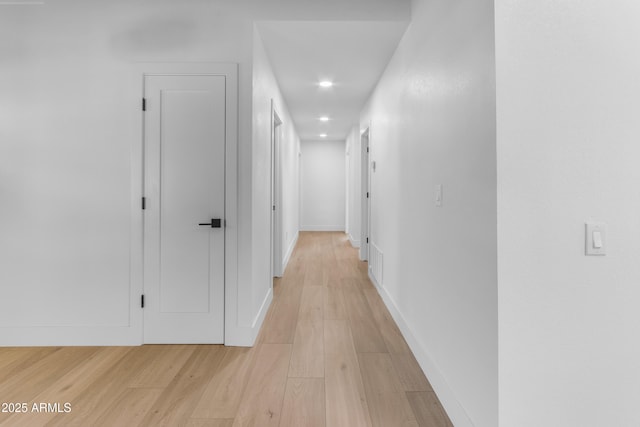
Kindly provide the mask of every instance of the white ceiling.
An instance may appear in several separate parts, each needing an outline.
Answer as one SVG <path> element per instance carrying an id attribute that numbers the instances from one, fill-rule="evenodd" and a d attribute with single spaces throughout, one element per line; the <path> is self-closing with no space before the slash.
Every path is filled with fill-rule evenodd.
<path id="1" fill-rule="evenodd" d="M 327 134 L 327 140 L 344 140 L 354 125 L 359 123 L 359 114 L 384 70 L 407 27 L 407 22 L 379 22 L 361 21 L 319 22 L 315 21 L 295 22 L 270 21 L 258 23 L 258 28 L 274 72 L 301 140 L 319 140 L 321 132 Z M 329 89 L 322 89 L 316 84 L 323 79 L 333 80 L 334 86 Z M 324 124 L 317 119 L 322 116 L 328 116 L 332 119 Z"/>

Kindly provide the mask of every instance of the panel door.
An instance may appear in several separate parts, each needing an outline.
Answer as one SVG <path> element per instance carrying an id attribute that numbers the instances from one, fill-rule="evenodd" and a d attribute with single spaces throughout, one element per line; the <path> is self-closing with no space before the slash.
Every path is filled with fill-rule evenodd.
<path id="1" fill-rule="evenodd" d="M 224 343 L 224 301 L 225 125 L 225 77 L 218 75 L 153 75 L 145 77 L 145 190 L 146 208 L 144 212 L 144 343 Z"/>

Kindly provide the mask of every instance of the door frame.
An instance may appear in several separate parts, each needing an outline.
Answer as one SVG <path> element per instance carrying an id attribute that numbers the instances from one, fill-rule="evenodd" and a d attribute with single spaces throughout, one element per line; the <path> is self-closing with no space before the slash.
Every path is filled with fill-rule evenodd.
<path id="1" fill-rule="evenodd" d="M 281 169 L 282 121 L 275 108 L 274 101 L 275 100 L 271 99 L 271 133 L 270 137 L 271 145 L 271 231 L 271 278 L 276 277 L 282 277 L 282 263 L 283 259 L 282 254 L 282 173 Z"/>
<path id="2" fill-rule="evenodd" d="M 238 320 L 238 195 L 238 63 L 139 63 L 133 66 L 131 87 L 138 89 L 130 91 L 132 97 L 130 105 L 139 112 L 137 116 L 137 128 L 140 132 L 132 145 L 131 156 L 131 233 L 130 306 L 131 314 L 129 327 L 136 331 L 138 338 L 137 343 L 141 345 L 144 341 L 143 330 L 144 310 L 141 306 L 141 296 L 144 292 L 143 288 L 144 232 L 144 212 L 141 206 L 145 185 L 144 113 L 141 106 L 144 95 L 144 81 L 146 75 L 221 75 L 225 77 L 226 84 L 225 175 L 225 195 L 224 224 L 225 230 L 224 259 L 224 345 L 248 345 L 246 327 L 241 327 Z"/>
<path id="3" fill-rule="evenodd" d="M 361 162 L 361 234 L 360 257 L 361 261 L 368 261 L 369 257 L 369 247 L 371 238 L 370 234 L 371 202 L 371 173 L 370 175 L 371 138 L 370 125 L 360 132 Z"/>

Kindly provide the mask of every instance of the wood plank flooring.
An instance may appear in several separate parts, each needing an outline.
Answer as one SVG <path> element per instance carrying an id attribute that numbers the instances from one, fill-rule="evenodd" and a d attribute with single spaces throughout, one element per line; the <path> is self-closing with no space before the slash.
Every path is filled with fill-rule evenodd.
<path id="1" fill-rule="evenodd" d="M 301 232 L 298 243 L 283 277 L 274 281 L 274 299 L 255 346 L 251 348 L 197 345 L 121 347 L 0 348 L 0 403 L 28 403 L 28 413 L 0 413 L 0 426 L 175 426 L 198 427 L 282 426 L 309 427 L 393 427 L 402 426 L 443 427 L 452 425 L 376 290 L 367 278 L 366 263 L 361 262 L 343 233 Z M 42 412 L 33 412 L 33 403 L 58 404 Z M 64 412 L 64 403 L 71 404 L 71 412 Z"/>

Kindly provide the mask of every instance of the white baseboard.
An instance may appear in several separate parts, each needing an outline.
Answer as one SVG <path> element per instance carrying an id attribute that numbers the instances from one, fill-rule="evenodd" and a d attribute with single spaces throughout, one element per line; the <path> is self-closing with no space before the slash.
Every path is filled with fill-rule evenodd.
<path id="1" fill-rule="evenodd" d="M 299 234 L 297 231 L 290 245 L 283 261 L 281 272 L 284 274 L 285 271 L 291 256 L 294 250 L 298 240 Z"/>
<path id="2" fill-rule="evenodd" d="M 269 308 L 273 299 L 273 289 L 270 287 L 264 299 L 259 311 L 254 319 L 252 326 L 252 338 L 250 346 L 253 346 L 257 337 L 259 333 Z"/>
<path id="3" fill-rule="evenodd" d="M 301 232 L 302 231 L 340 231 L 344 232 L 345 230 L 345 226 L 343 225 L 305 225 L 300 227 Z"/>
<path id="4" fill-rule="evenodd" d="M 143 344 L 143 335 L 140 327 L 92 326 L 54 327 L 32 327 L 0 328 L 0 347 L 43 346 L 138 346 Z M 273 298 L 273 292 L 271 287 L 266 294 L 260 309 L 255 317 L 251 327 L 239 327 L 225 328 L 225 346 L 232 346 L 249 347 L 253 346 L 267 313 Z"/>
<path id="5" fill-rule="evenodd" d="M 142 345 L 142 332 L 139 327 L 113 326 L 114 327 L 91 325 L 90 326 L 48 327 L 32 327 L 0 328 L 0 347 L 41 346 L 137 346 Z"/>
<path id="6" fill-rule="evenodd" d="M 257 336 L 257 333 L 254 333 L 254 328 L 250 327 L 233 327 L 225 330 L 225 346 L 246 347 L 252 347 L 255 341 L 255 337 Z"/>
<path id="7" fill-rule="evenodd" d="M 254 318 L 251 327 L 233 327 L 228 330 L 225 336 L 225 346 L 246 347 L 252 347 L 254 344 L 267 313 L 273 299 L 273 292 L 271 287 L 266 294 L 260 309 Z"/>
<path id="8" fill-rule="evenodd" d="M 455 393 L 446 380 L 442 372 L 424 347 L 419 342 L 415 337 L 414 333 L 391 297 L 377 282 L 369 269 L 368 274 L 370 279 L 375 286 L 417 360 L 421 368 L 427 377 L 435 392 L 453 424 L 457 427 L 474 427 L 474 424 L 457 398 Z"/>
<path id="9" fill-rule="evenodd" d="M 352 247 L 357 248 L 361 247 L 360 246 L 360 240 L 356 240 L 351 234 L 348 235 L 349 239 L 350 243 L 351 243 Z"/>

